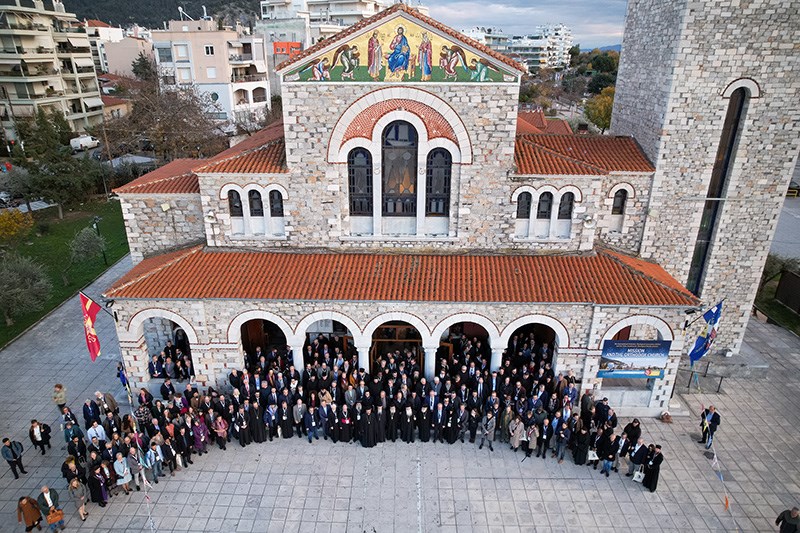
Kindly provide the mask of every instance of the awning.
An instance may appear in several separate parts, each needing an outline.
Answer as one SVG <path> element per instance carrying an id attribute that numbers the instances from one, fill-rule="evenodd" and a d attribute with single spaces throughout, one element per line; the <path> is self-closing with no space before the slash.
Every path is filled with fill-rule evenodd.
<path id="1" fill-rule="evenodd" d="M 79 37 L 70 37 L 66 40 L 74 47 L 83 48 L 88 48 L 90 45 L 88 39 L 84 37 L 83 38 Z"/>
<path id="2" fill-rule="evenodd" d="M 253 62 L 255 68 L 258 73 L 265 73 L 267 72 L 267 68 L 266 63 L 255 61 L 257 62 Z"/>
<path id="3" fill-rule="evenodd" d="M 77 57 L 79 58 L 74 58 L 73 61 L 77 67 L 94 67 L 94 62 L 92 58 L 90 57 Z"/>
<path id="4" fill-rule="evenodd" d="M 102 107 L 103 103 L 102 98 L 98 97 L 88 97 L 83 100 L 87 108 Z"/>
<path id="5" fill-rule="evenodd" d="M 11 65 L 21 67 L 21 60 L 12 58 L 5 59 L 4 57 L 4 59 L 0 59 L 0 64 L 5 65 Z"/>
<path id="6" fill-rule="evenodd" d="M 231 47 L 236 48 L 243 48 L 243 43 L 239 41 L 228 41 L 228 43 Z"/>

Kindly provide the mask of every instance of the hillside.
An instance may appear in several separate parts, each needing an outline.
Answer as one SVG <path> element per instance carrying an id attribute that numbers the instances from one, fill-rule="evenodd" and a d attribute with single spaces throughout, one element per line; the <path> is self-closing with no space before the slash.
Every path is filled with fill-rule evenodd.
<path id="1" fill-rule="evenodd" d="M 179 18 L 178 6 L 182 6 L 191 17 L 198 19 L 203 15 L 202 6 L 205 5 L 209 14 L 223 19 L 228 23 L 238 20 L 245 24 L 254 21 L 260 9 L 259 0 L 141 0 L 134 2 L 127 0 L 63 0 L 67 11 L 75 13 L 79 19 L 96 19 L 104 21 L 114 26 L 125 26 L 135 22 L 142 26 L 157 29 L 163 27 L 164 21 Z"/>

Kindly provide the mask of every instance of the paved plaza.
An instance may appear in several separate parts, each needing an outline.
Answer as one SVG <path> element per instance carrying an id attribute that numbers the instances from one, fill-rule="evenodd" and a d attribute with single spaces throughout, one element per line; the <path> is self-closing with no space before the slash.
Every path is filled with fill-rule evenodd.
<path id="1" fill-rule="evenodd" d="M 716 443 L 732 511 L 724 509 L 723 488 L 700 444 L 696 416 L 676 417 L 671 425 L 647 418 L 643 424 L 645 440 L 663 444 L 665 459 L 657 492 L 652 494 L 620 473 L 607 478 L 588 467 L 532 457 L 522 462 L 522 455 L 497 442 L 494 453 L 470 444 L 386 443 L 367 450 L 359 446 L 297 439 L 240 447 L 234 442 L 225 453 L 215 449 L 208 455 L 194 458 L 194 465 L 162 480 L 150 493 L 155 531 L 331 531 L 335 532 L 436 531 L 648 531 L 773 531 L 777 513 L 800 502 L 800 468 L 796 459 L 800 444 L 800 339 L 776 327 L 752 321 L 745 340 L 771 363 L 767 379 L 751 383 L 745 380 L 725 380 L 721 394 L 689 394 L 681 397 L 692 411 L 714 402 L 723 416 Z M 28 475 L 16 481 L 5 464 L 0 465 L 0 531 L 22 531 L 16 520 L 17 499 L 24 494 L 36 497 L 42 483 L 57 488 L 64 503 L 70 500 L 59 469 L 65 455 L 55 407 L 49 398 L 55 381 L 66 384 L 70 406 L 79 413 L 82 402 L 97 390 L 112 390 L 121 401 L 125 397 L 114 373 L 118 352 L 112 318 L 100 316 L 97 330 L 104 348 L 101 358 L 91 364 L 85 346 L 78 301 L 75 297 L 0 353 L 0 433 L 25 444 Z M 90 503 L 88 520 L 82 524 L 71 502 L 64 505 L 69 531 L 149 531 L 144 492 L 134 492 L 129 496 L 115 496 L 104 510 Z M 53 425 L 54 446 L 45 457 L 32 453 L 26 430 L 32 417 Z M 126 257 L 86 291 L 94 297 L 131 266 Z M 677 384 L 676 396 L 685 390 L 685 384 Z"/>

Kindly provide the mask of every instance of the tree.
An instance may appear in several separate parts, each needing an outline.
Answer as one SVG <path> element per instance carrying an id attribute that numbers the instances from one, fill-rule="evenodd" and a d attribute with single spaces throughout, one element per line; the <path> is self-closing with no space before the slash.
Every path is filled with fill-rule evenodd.
<path id="1" fill-rule="evenodd" d="M 96 230 L 91 227 L 86 227 L 78 232 L 69 244 L 70 254 L 70 259 L 62 273 L 62 279 L 65 286 L 69 284 L 69 280 L 67 274 L 73 265 L 85 260 L 96 258 L 102 255 L 107 248 L 107 244 L 105 238 L 97 234 Z"/>
<path id="2" fill-rule="evenodd" d="M 604 89 L 615 84 L 616 80 L 616 76 L 606 73 L 595 73 L 592 77 L 587 86 L 588 93 L 599 94 Z"/>
<path id="3" fill-rule="evenodd" d="M 570 61 L 570 66 L 572 67 L 576 65 L 577 63 L 578 57 L 580 54 L 580 44 L 576 44 L 569 49 Z"/>
<path id="4" fill-rule="evenodd" d="M 20 165 L 25 163 L 25 157 L 13 157 L 15 164 L 12 170 L 4 173 L 0 173 L 0 190 L 5 190 L 13 197 L 21 197 L 24 199 L 28 212 L 32 212 L 30 201 L 37 200 L 36 191 L 31 174 L 25 167 Z M 22 152 L 20 148 L 16 147 L 11 155 L 16 155 Z"/>
<path id="5" fill-rule="evenodd" d="M 0 310 L 4 316 L 6 325 L 11 326 L 14 322 L 13 317 L 27 312 L 41 310 L 50 295 L 52 285 L 45 272 L 44 268 L 30 258 L 14 254 L 3 254 L 0 258 L 0 300 Z"/>
<path id="6" fill-rule="evenodd" d="M 33 216 L 29 211 L 24 213 L 16 209 L 8 209 L 0 212 L 0 243 L 7 245 L 17 242 L 25 238 L 33 227 L 34 223 Z"/>
<path id="7" fill-rule="evenodd" d="M 615 73 L 617 69 L 617 63 L 610 53 L 603 53 L 594 56 L 591 61 L 591 64 L 594 70 L 606 73 Z"/>
<path id="8" fill-rule="evenodd" d="M 615 89 L 614 87 L 606 87 L 600 94 L 593 97 L 587 101 L 584 112 L 585 116 L 603 132 L 611 126 L 611 119 Z"/>
<path id="9" fill-rule="evenodd" d="M 140 52 L 131 64 L 133 73 L 136 78 L 143 81 L 157 81 L 157 68 L 154 60 L 143 52 Z"/>

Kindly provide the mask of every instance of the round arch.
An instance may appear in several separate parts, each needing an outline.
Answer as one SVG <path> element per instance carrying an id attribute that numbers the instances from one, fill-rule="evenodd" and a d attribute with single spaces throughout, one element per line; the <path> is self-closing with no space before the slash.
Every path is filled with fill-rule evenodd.
<path id="1" fill-rule="evenodd" d="M 373 318 L 364 328 L 362 338 L 371 340 L 376 329 L 386 322 L 395 321 L 403 321 L 415 327 L 422 338 L 422 343 L 423 347 L 438 347 L 438 339 L 432 341 L 429 328 L 425 322 L 417 316 L 406 312 L 392 312 L 381 314 Z"/>
<path id="2" fill-rule="evenodd" d="M 505 327 L 500 336 L 500 347 L 506 347 L 514 332 L 519 328 L 526 325 L 537 323 L 545 325 L 549 327 L 555 332 L 558 345 L 559 348 L 570 347 L 570 338 L 567 330 L 560 321 L 550 316 L 538 314 L 521 316 L 514 320 Z"/>
<path id="3" fill-rule="evenodd" d="M 438 323 L 434 328 L 431 335 L 432 339 L 438 342 L 447 328 L 455 324 L 463 322 L 471 322 L 480 325 L 485 329 L 489 336 L 490 345 L 494 348 L 500 337 L 500 332 L 496 325 L 488 318 L 482 315 L 473 313 L 458 313 L 447 317 Z"/>
<path id="4" fill-rule="evenodd" d="M 511 202 L 513 203 L 517 202 L 520 195 L 526 192 L 531 194 L 532 199 L 537 196 L 537 190 L 531 186 L 527 185 L 523 185 L 514 190 L 511 197 Z"/>
<path id="5" fill-rule="evenodd" d="M 352 318 L 338 311 L 318 311 L 309 314 L 302 318 L 295 328 L 295 336 L 305 336 L 306 330 L 314 323 L 321 320 L 334 320 L 344 325 L 354 337 L 354 343 L 361 338 L 361 330 Z"/>
<path id="6" fill-rule="evenodd" d="M 186 335 L 190 345 L 197 344 L 198 340 L 196 332 L 191 323 L 181 316 L 169 310 L 158 308 L 150 308 L 137 312 L 129 321 L 127 331 L 131 338 L 119 340 L 136 340 L 140 335 L 145 321 L 151 318 L 162 318 L 170 320 L 182 328 Z"/>
<path id="7" fill-rule="evenodd" d="M 623 190 L 627 191 L 628 195 L 628 198 L 635 198 L 636 194 L 635 189 L 633 185 L 627 182 L 621 182 L 614 185 L 610 190 L 607 196 L 609 198 L 614 198 L 614 197 L 618 191 Z"/>
<path id="8" fill-rule="evenodd" d="M 575 202 L 582 202 L 582 193 L 581 189 L 576 186 L 572 185 L 567 185 L 558 190 L 559 197 L 563 197 L 563 195 L 569 192 L 573 193 L 575 197 Z"/>
<path id="9" fill-rule="evenodd" d="M 645 324 L 653 327 L 658 331 L 661 336 L 662 340 L 669 341 L 673 341 L 674 337 L 672 329 L 664 320 L 652 315 L 633 315 L 625 318 L 617 322 L 607 329 L 600 341 L 598 348 L 602 348 L 604 341 L 612 338 L 623 329 L 629 326 L 637 324 Z"/>
<path id="10" fill-rule="evenodd" d="M 722 95 L 723 98 L 730 98 L 734 91 L 740 88 L 746 88 L 750 98 L 760 98 L 760 87 L 758 83 L 751 78 L 740 78 L 733 81 L 723 90 Z"/>
<path id="11" fill-rule="evenodd" d="M 237 344 L 241 342 L 241 326 L 250 320 L 261 319 L 269 321 L 277 325 L 285 335 L 287 342 L 291 342 L 294 337 L 293 331 L 289 324 L 280 316 L 270 312 L 261 310 L 250 310 L 242 313 L 236 316 L 231 322 L 228 328 L 227 335 L 228 342 L 232 344 Z"/>

